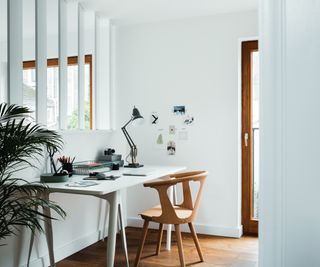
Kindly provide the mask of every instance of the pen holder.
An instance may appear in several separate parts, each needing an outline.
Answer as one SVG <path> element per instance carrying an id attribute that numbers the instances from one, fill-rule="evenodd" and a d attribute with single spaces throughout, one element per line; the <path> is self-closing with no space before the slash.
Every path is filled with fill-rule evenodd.
<path id="1" fill-rule="evenodd" d="M 68 173 L 70 178 L 72 176 L 73 172 L 73 164 L 71 163 L 63 163 L 62 166 L 62 170 L 66 170 Z"/>

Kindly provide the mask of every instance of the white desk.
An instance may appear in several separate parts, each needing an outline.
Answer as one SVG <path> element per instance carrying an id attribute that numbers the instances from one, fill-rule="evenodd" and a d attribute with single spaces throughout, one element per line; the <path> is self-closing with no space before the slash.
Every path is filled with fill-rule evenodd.
<path id="1" fill-rule="evenodd" d="M 140 169 L 141 170 L 145 170 L 148 175 L 146 176 L 122 176 L 116 180 L 112 181 L 96 181 L 98 185 L 87 187 L 70 187 L 65 185 L 71 181 L 64 183 L 47 183 L 51 191 L 44 197 L 49 199 L 49 193 L 59 193 L 76 194 L 94 196 L 108 201 L 110 205 L 109 216 L 108 238 L 107 249 L 107 260 L 106 267 L 114 267 L 115 250 L 116 242 L 117 225 L 118 207 L 120 203 L 120 190 L 169 175 L 178 172 L 182 171 L 186 168 L 184 167 L 154 166 L 147 166 Z M 45 219 L 45 229 L 49 252 L 50 264 L 51 267 L 55 266 L 53 247 L 53 237 L 51 221 L 50 219 Z M 119 171 L 114 171 L 110 172 L 110 175 L 123 175 L 121 173 L 131 171 L 128 168 L 124 169 L 123 168 Z M 79 181 L 88 176 L 79 176 L 77 175 L 72 177 L 72 182 Z M 44 213 L 49 216 L 51 216 L 50 209 L 44 209 Z M 171 236 L 169 238 L 170 241 Z"/>

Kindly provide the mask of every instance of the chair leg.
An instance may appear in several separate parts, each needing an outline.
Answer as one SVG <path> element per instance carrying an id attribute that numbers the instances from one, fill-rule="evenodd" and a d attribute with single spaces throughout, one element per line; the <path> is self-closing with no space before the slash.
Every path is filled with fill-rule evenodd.
<path id="1" fill-rule="evenodd" d="M 139 264 L 143 248 L 146 238 L 148 229 L 149 222 L 150 221 L 146 220 L 144 222 L 141 238 L 140 244 L 138 248 L 134 265 L 134 267 L 137 267 Z"/>
<path id="2" fill-rule="evenodd" d="M 180 225 L 178 224 L 175 225 L 175 230 L 177 239 L 178 247 L 180 262 L 181 267 L 185 267 L 185 262 L 183 248 L 182 242 L 182 238 L 181 234 Z"/>
<path id="3" fill-rule="evenodd" d="M 193 223 L 188 223 L 192 236 L 193 239 L 196 246 L 197 251 L 200 258 L 201 262 L 204 262 L 204 260 L 202 252 L 198 238 L 194 227 Z"/>
<path id="4" fill-rule="evenodd" d="M 159 255 L 160 253 L 162 239 L 163 235 L 163 230 L 164 226 L 161 222 L 159 225 L 158 239 L 157 244 L 156 255 Z"/>

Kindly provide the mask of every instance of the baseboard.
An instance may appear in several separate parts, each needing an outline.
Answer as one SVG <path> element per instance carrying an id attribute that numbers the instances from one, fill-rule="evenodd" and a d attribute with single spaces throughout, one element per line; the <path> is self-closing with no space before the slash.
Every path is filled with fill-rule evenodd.
<path id="1" fill-rule="evenodd" d="M 55 260 L 56 262 L 60 261 L 65 258 L 97 242 L 102 239 L 102 235 L 103 235 L 102 231 L 96 231 L 92 233 L 81 237 L 74 240 L 66 244 L 61 247 L 57 248 L 54 249 Z M 49 266 L 49 256 L 50 255 L 46 254 L 39 258 L 35 259 L 30 262 L 30 267 L 42 267 Z M 24 264 L 26 265 L 22 265 L 19 267 L 25 267 L 28 265 Z M 106 229 L 104 233 L 108 233 L 108 229 Z"/>
<path id="2" fill-rule="evenodd" d="M 239 238 L 243 235 L 243 231 L 242 226 L 237 228 L 232 228 L 216 226 L 204 224 L 200 224 L 194 223 L 197 233 L 202 234 L 212 235 L 219 236 L 231 237 L 235 238 Z M 139 218 L 135 217 L 128 217 L 127 220 L 128 226 L 137 227 L 142 227 L 143 225 L 143 220 Z M 190 232 L 188 226 L 186 225 L 182 225 L 180 229 L 184 232 Z M 154 229 L 158 229 L 158 224 L 154 223 L 150 223 L 149 228 Z"/>

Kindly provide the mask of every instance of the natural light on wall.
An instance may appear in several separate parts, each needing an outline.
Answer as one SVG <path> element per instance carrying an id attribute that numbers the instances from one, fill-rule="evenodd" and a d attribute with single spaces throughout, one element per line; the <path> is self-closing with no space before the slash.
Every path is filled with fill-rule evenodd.
<path id="1" fill-rule="evenodd" d="M 108 19 L 101 17 L 97 17 L 93 11 L 85 10 L 78 2 L 59 0 L 10 0 L 8 16 L 6 11 L 9 0 L 0 0 L 1 35 L 0 49 L 0 102 L 7 102 L 24 105 L 30 108 L 33 112 L 31 116 L 40 123 L 47 125 L 50 129 L 73 130 L 109 130 L 110 120 L 110 46 L 110 35 Z M 6 36 L 5 27 L 2 27 L 9 21 L 10 36 Z M 10 53 L 6 53 L 7 44 L 10 44 Z M 5 96 L 9 91 L 9 97 Z M 20 19 L 13 19 L 19 16 Z"/>

